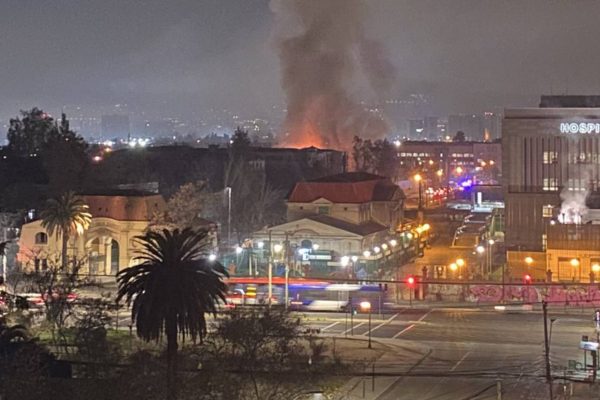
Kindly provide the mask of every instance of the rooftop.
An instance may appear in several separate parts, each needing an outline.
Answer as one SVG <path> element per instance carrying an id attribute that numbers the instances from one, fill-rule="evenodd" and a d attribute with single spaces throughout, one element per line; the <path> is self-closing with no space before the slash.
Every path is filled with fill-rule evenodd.
<path id="1" fill-rule="evenodd" d="M 355 224 L 341 220 L 325 215 L 316 215 L 305 217 L 308 219 L 318 222 L 352 233 L 363 236 L 366 236 L 374 233 L 383 231 L 388 229 L 387 227 L 378 223 L 371 221 L 366 223 L 360 224 Z"/>
<path id="2" fill-rule="evenodd" d="M 542 95 L 540 101 L 539 107 L 544 108 L 600 108 L 600 95 Z"/>
<path id="3" fill-rule="evenodd" d="M 350 172 L 324 177 L 309 181 L 296 183 L 288 197 L 288 202 L 295 203 L 309 203 L 321 198 L 331 201 L 333 203 L 365 203 L 373 201 L 398 201 L 405 197 L 400 187 L 392 183 L 390 179 L 380 176 L 362 172 Z"/>

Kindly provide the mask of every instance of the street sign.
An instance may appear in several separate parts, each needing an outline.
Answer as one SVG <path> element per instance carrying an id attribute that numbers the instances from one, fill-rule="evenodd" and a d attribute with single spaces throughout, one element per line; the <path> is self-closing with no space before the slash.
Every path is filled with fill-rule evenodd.
<path id="1" fill-rule="evenodd" d="M 585 341 L 581 341 L 579 347 L 581 348 L 579 349 L 590 351 L 597 351 L 599 348 L 599 343 L 597 342 Z"/>

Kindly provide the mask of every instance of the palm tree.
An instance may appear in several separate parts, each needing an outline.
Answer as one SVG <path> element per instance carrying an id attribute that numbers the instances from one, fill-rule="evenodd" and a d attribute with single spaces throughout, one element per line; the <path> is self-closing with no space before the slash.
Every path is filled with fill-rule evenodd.
<path id="1" fill-rule="evenodd" d="M 67 192 L 58 198 L 48 200 L 46 208 L 41 212 L 42 224 L 50 236 L 56 233 L 58 237 L 62 237 L 62 268 L 65 269 L 67 265 L 67 246 L 69 238 L 73 235 L 81 234 L 90 226 L 92 215 L 88 212 L 89 208 L 82 198 L 77 196 L 72 192 Z"/>
<path id="2" fill-rule="evenodd" d="M 167 391 L 169 399 L 176 399 L 176 359 L 178 347 L 178 335 L 182 335 L 184 341 L 187 335 L 194 341 L 198 338 L 202 339 L 206 333 L 206 313 L 216 314 L 218 302 L 225 301 L 226 286 L 222 279 L 228 275 L 221 263 L 210 261 L 205 257 L 205 248 L 208 236 L 206 231 L 197 231 L 187 228 L 182 230 L 149 231 L 145 235 L 135 238 L 142 247 L 137 258 L 142 263 L 120 271 L 117 276 L 118 287 L 117 302 L 124 298 L 127 305 L 131 305 L 132 319 L 136 326 L 138 336 L 146 341 L 158 340 L 165 334 L 167 342 Z"/>

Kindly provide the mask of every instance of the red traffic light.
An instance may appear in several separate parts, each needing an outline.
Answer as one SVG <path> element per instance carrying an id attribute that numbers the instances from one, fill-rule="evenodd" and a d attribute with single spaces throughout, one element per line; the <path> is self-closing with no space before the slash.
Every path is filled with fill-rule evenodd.
<path id="1" fill-rule="evenodd" d="M 413 286 L 415 283 L 415 278 L 413 276 L 409 276 L 406 280 L 406 282 L 409 286 Z"/>

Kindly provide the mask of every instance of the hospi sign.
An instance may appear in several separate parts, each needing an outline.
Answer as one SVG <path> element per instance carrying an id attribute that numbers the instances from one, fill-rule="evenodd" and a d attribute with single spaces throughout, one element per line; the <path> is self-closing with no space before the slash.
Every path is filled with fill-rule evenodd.
<path id="1" fill-rule="evenodd" d="M 564 123 L 560 123 L 560 133 L 575 134 L 581 134 L 600 133 L 600 123 L 582 122 L 568 122 Z"/>

